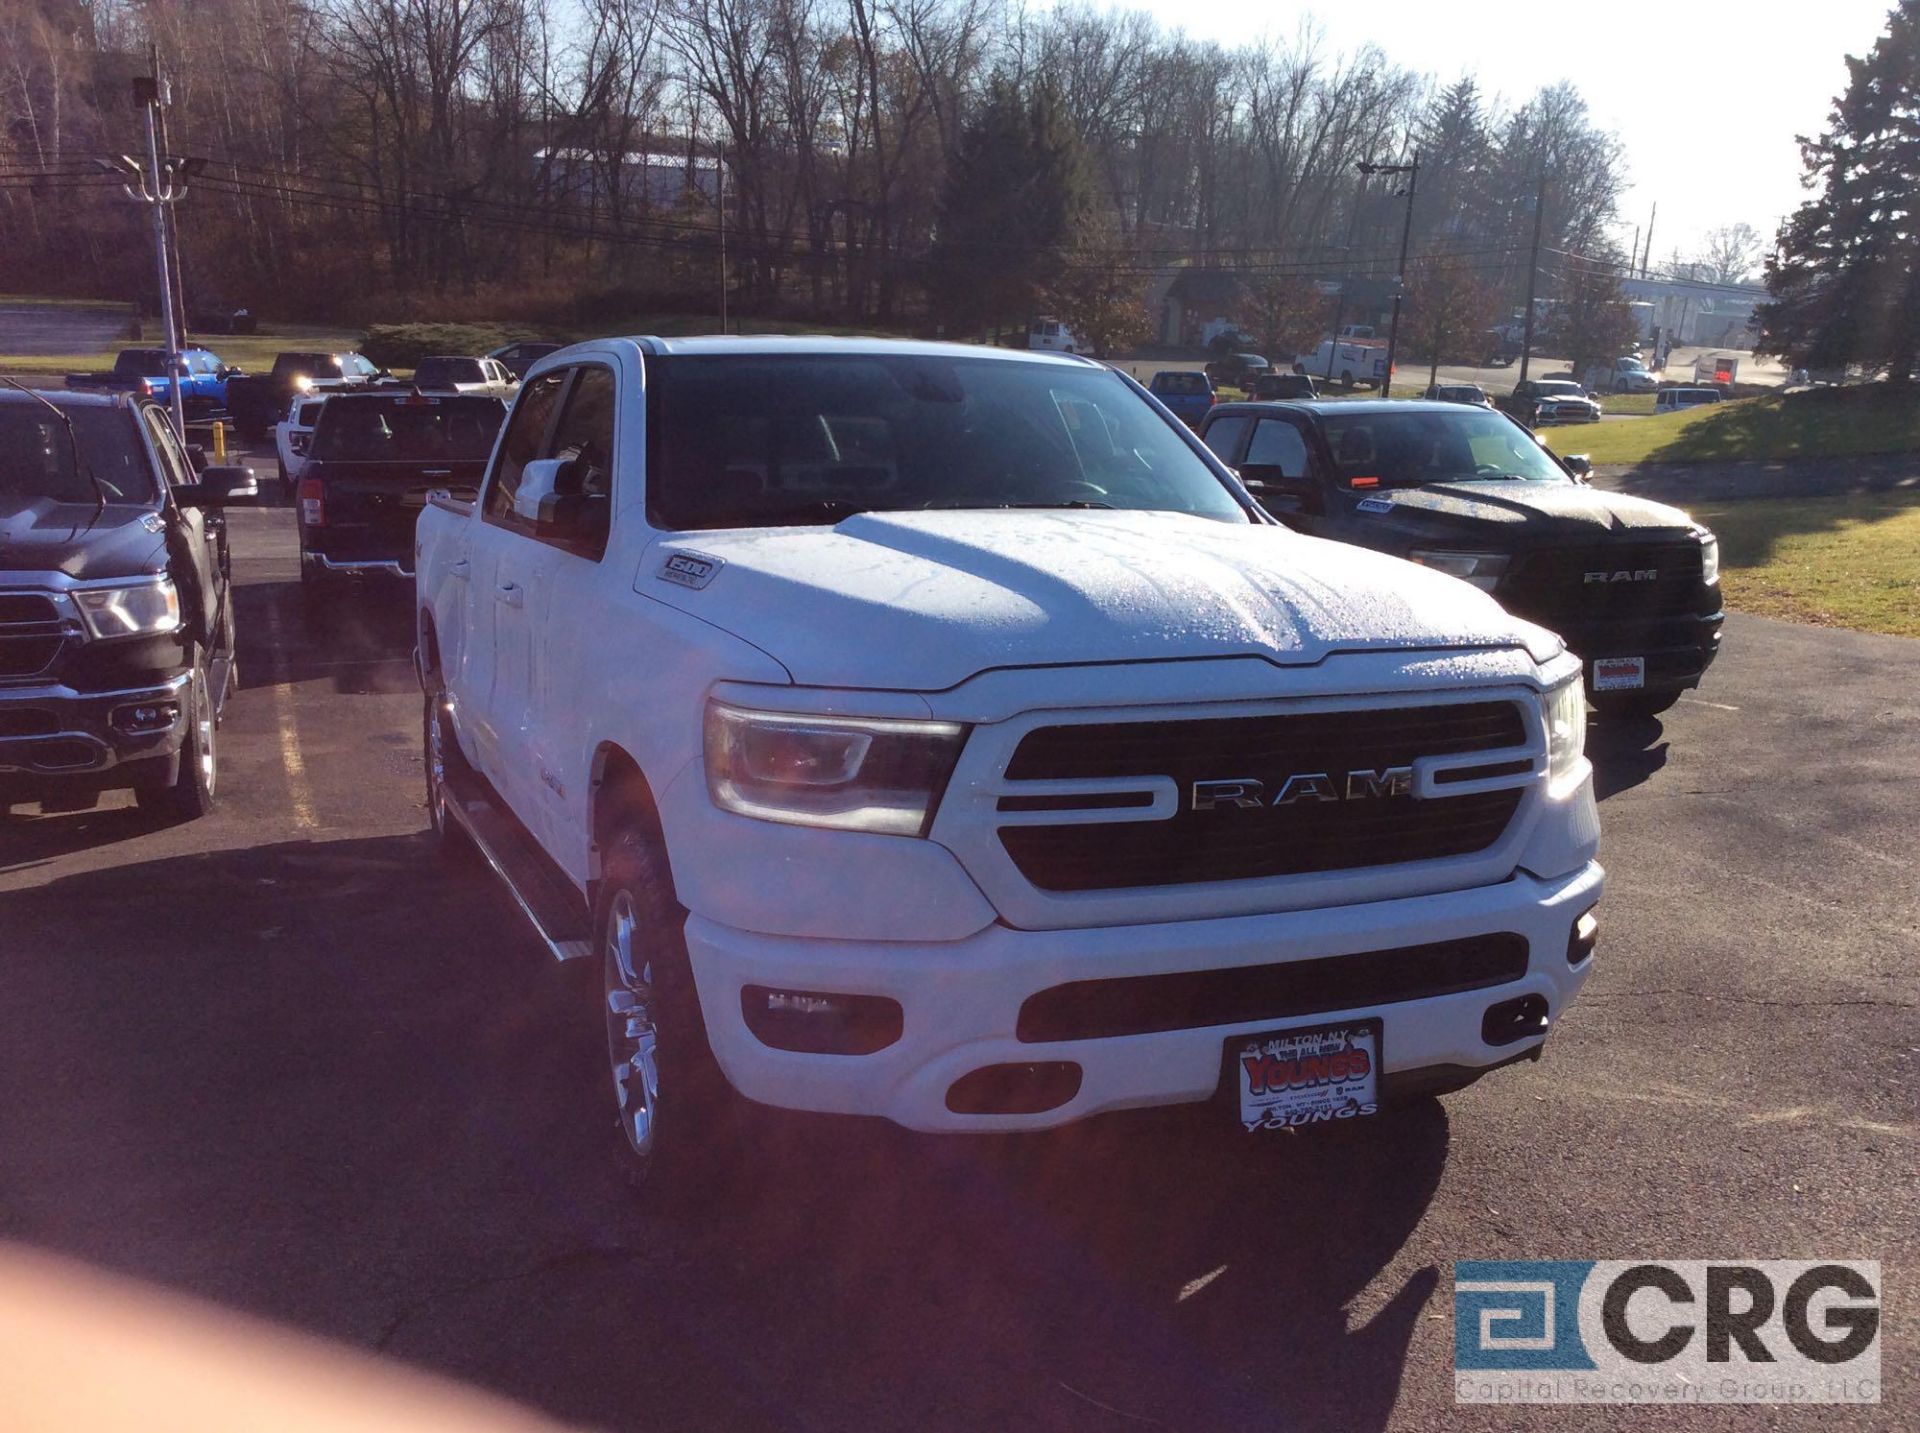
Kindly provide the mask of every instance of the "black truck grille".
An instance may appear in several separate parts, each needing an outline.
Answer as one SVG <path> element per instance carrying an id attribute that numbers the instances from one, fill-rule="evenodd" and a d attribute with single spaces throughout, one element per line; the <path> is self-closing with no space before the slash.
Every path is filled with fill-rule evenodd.
<path id="1" fill-rule="evenodd" d="M 1677 542 L 1611 544 L 1606 546 L 1537 552 L 1521 557 L 1496 594 L 1513 613 L 1561 631 L 1587 622 L 1684 615 L 1700 611 L 1703 569 L 1701 543 L 1689 540 Z"/>
<path id="2" fill-rule="evenodd" d="M 1520 979 L 1527 971 L 1529 949 L 1525 937 L 1515 933 L 1498 933 L 1470 938 L 1265 965 L 1080 981 L 1040 990 L 1022 1003 L 1015 1034 L 1022 1043 L 1105 1038 L 1294 1017 L 1433 997 L 1498 986 Z"/>
<path id="3" fill-rule="evenodd" d="M 1182 796 L 1175 816 L 1165 820 L 1004 826 L 999 837 L 1018 870 L 1036 886 L 1051 891 L 1118 889 L 1246 879 L 1387 865 L 1468 854 L 1496 843 L 1523 799 L 1520 787 L 1421 800 L 1406 794 L 1345 798 L 1347 773 L 1408 766 L 1417 758 L 1516 747 L 1528 740 L 1517 708 L 1507 701 L 1186 721 L 1045 727 L 1024 737 L 1006 772 L 1012 780 L 1065 780 L 1134 776 L 1171 776 Z M 1294 775 L 1325 773 L 1342 798 L 1193 810 L 1189 794 L 1197 781 L 1258 780 L 1268 803 Z"/>
<path id="4" fill-rule="evenodd" d="M 64 639 L 64 632 L 58 608 L 49 597 L 32 592 L 0 592 L 0 679 L 30 677 L 45 671 L 52 663 Z"/>

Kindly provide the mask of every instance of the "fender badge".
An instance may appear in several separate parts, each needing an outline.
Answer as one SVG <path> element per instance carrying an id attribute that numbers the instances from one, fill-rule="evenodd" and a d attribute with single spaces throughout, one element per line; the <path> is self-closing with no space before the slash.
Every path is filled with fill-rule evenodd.
<path id="1" fill-rule="evenodd" d="M 710 583 L 723 565 L 723 560 L 690 552 L 675 552 L 668 556 L 656 575 L 661 580 L 692 589 L 702 589 Z"/>
<path id="2" fill-rule="evenodd" d="M 1356 506 L 1358 511 L 1373 513 L 1387 513 L 1393 510 L 1394 504 L 1391 499 L 1374 497 L 1361 500 Z"/>

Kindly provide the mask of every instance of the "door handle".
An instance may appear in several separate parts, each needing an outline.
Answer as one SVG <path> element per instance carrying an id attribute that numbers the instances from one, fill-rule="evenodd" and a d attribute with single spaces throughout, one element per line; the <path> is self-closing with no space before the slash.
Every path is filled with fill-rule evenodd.
<path id="1" fill-rule="evenodd" d="M 448 569 L 449 575 L 464 580 L 470 576 L 470 559 L 462 557 L 451 564 Z"/>
<path id="2" fill-rule="evenodd" d="M 519 584 L 508 582 L 499 584 L 496 588 L 496 600 L 516 608 L 522 607 L 524 600 L 524 590 Z"/>

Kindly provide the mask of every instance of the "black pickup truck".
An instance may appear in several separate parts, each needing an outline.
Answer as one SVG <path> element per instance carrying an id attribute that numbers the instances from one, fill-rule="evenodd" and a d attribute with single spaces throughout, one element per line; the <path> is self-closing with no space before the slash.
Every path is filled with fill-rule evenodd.
<path id="1" fill-rule="evenodd" d="M 384 390 L 331 396 L 320 413 L 296 491 L 304 594 L 315 599 L 331 582 L 381 576 L 412 580 L 415 521 L 430 491 L 441 488 L 468 499 L 475 495 L 507 407 L 498 397 Z M 323 621 L 327 609 L 309 605 L 310 616 Z"/>
<path id="2" fill-rule="evenodd" d="M 335 392 L 371 386 L 391 378 L 391 374 L 357 352 L 339 353 L 289 351 L 278 354 L 269 375 L 234 377 L 227 382 L 225 397 L 228 411 L 240 436 L 250 441 L 262 440 L 285 414 L 295 395 L 310 392 Z"/>
<path id="3" fill-rule="evenodd" d="M 1651 717 L 1698 683 L 1717 653 L 1723 620 L 1716 537 L 1673 506 L 1587 487 L 1585 459 L 1559 459 L 1509 414 L 1459 404 L 1396 400 L 1363 401 L 1225 404 L 1212 409 L 1199 434 L 1276 519 L 1302 532 L 1392 553 L 1460 577 L 1495 595 L 1509 611 L 1558 632 L 1586 662 L 1589 697 L 1602 713 Z"/>
<path id="4" fill-rule="evenodd" d="M 233 678 L 234 629 L 223 508 L 254 500 L 254 480 L 244 467 L 199 467 L 197 451 L 183 448 L 162 409 L 132 396 L 29 391 L 0 385 L 0 816 L 14 805 L 38 802 L 44 811 L 88 810 L 104 790 L 132 788 L 140 804 L 177 820 L 202 815 L 213 802 L 217 776 L 215 732 Z"/>

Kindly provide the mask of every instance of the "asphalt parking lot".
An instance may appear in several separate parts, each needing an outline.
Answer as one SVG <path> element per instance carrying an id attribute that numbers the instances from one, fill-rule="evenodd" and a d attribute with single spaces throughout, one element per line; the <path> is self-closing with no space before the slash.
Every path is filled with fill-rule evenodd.
<path id="1" fill-rule="evenodd" d="M 1198 1109 L 1110 1117 L 1044 1137 L 936 1141 L 873 1124 L 794 1119 L 757 1122 L 748 1176 L 691 1211 L 643 1212 L 612 1177 L 596 987 L 550 962 L 490 876 L 442 863 L 428 850 L 407 603 L 373 594 L 322 636 L 303 625 L 290 512 L 233 515 L 242 683 L 222 731 L 221 809 L 194 825 L 160 829 L 113 796 L 92 812 L 0 824 L 0 1114 L 0 1247 L 49 1252 L 502 1395 L 559 1420 L 614 1427 L 1119 1428 L 1913 1427 L 1920 1234 L 1915 1095 L 1920 1091 L 1920 892 L 1913 798 L 1920 785 L 1920 643 L 1736 618 L 1706 688 L 1658 722 L 1593 730 L 1611 876 L 1596 974 L 1541 1061 L 1362 1130 L 1252 1141 Z M 1887 1265 L 1883 1404 L 1829 1409 L 1455 1408 L 1450 1287 L 1456 1258 L 1877 1258 Z"/>

